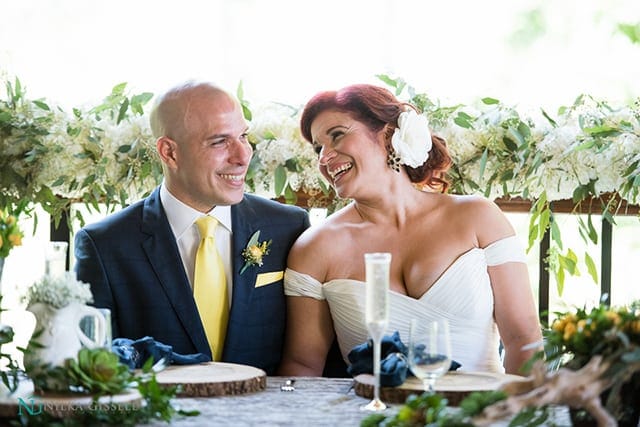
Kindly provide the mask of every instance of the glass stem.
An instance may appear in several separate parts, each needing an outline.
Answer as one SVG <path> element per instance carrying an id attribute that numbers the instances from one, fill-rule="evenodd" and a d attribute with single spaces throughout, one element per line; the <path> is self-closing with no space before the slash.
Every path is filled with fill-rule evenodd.
<path id="1" fill-rule="evenodd" d="M 429 377 L 430 378 L 426 378 L 423 380 L 424 388 L 429 394 L 434 394 L 435 392 L 435 378 Z"/>
<path id="2" fill-rule="evenodd" d="M 381 347 L 381 341 L 378 337 L 373 340 L 374 351 L 373 354 L 373 360 L 374 382 L 374 400 L 379 401 L 380 399 L 379 395 L 380 383 L 380 369 Z"/>

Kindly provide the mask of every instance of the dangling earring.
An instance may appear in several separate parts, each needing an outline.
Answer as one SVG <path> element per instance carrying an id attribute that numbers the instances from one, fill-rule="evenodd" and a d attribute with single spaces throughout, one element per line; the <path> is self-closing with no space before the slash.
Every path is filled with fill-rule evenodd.
<path id="1" fill-rule="evenodd" d="M 399 173 L 401 169 L 401 163 L 400 158 L 395 151 L 392 146 L 389 146 L 389 150 L 387 160 L 387 165 L 393 170 Z"/>

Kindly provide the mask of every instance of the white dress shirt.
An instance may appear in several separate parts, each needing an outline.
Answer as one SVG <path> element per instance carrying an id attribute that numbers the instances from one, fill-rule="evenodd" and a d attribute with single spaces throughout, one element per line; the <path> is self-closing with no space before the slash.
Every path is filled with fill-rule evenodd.
<path id="1" fill-rule="evenodd" d="M 163 182 L 160 189 L 160 199 L 176 241 L 189 282 L 193 289 L 193 284 L 196 254 L 200 241 L 200 234 L 195 221 L 203 214 L 180 201 L 169 192 Z M 216 229 L 215 236 L 216 246 L 224 263 L 226 282 L 228 287 L 229 305 L 231 305 L 232 290 L 231 241 L 232 228 L 231 223 L 231 206 L 216 206 L 207 214 L 217 219 L 220 225 Z"/>

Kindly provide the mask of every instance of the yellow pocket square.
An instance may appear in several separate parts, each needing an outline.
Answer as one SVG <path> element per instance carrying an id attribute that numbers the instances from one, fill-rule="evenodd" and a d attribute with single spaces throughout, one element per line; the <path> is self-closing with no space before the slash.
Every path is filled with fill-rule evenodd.
<path id="1" fill-rule="evenodd" d="M 270 284 L 277 281 L 282 279 L 284 275 L 284 271 L 275 271 L 277 272 L 262 273 L 257 275 L 255 286 L 256 288 L 259 287 Z"/>

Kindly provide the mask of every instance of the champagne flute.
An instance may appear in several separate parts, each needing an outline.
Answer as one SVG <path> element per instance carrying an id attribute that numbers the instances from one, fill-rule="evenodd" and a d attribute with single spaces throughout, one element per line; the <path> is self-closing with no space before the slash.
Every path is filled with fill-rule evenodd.
<path id="1" fill-rule="evenodd" d="M 434 393 L 436 379 L 443 375 L 449 370 L 451 363 L 451 349 L 449 331 L 449 325 L 447 319 L 429 320 L 424 320 L 412 319 L 410 325 L 408 345 L 408 352 L 409 366 L 414 375 L 422 380 L 426 392 Z"/>
<path id="2" fill-rule="evenodd" d="M 379 396 L 380 388 L 380 375 L 381 341 L 388 324 L 389 312 L 389 299 L 388 295 L 389 287 L 389 273 L 391 257 L 390 253 L 365 253 L 366 281 L 366 308 L 365 319 L 368 331 L 373 343 L 374 391 L 374 395 L 373 400 L 360 409 L 371 411 L 382 411 L 386 409 L 386 405 L 381 400 Z"/>

